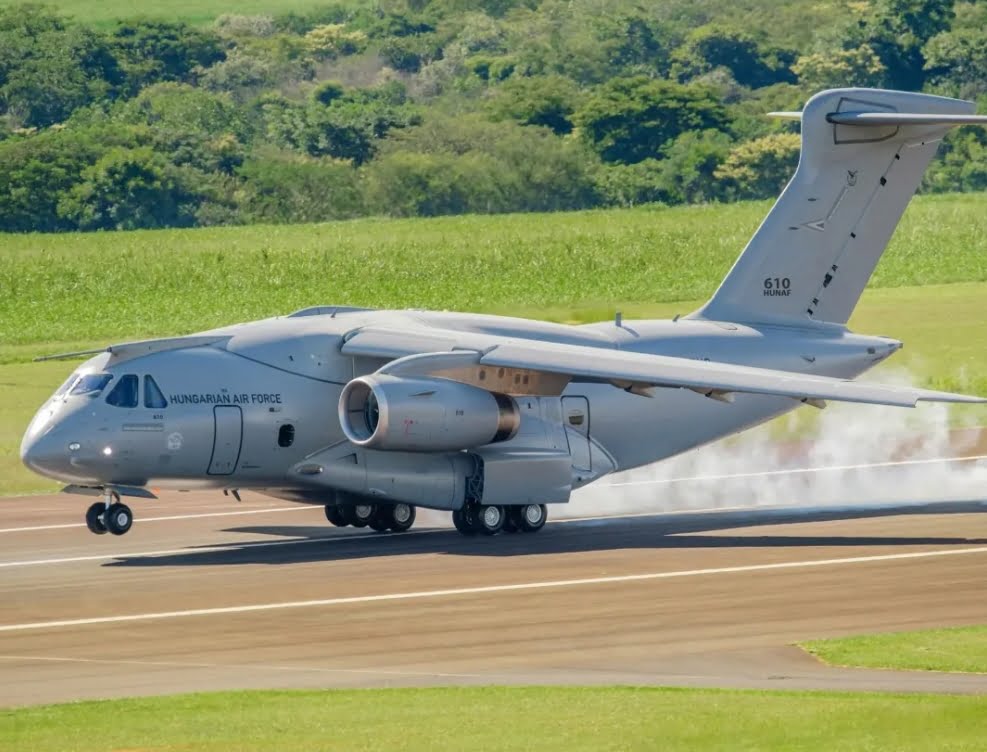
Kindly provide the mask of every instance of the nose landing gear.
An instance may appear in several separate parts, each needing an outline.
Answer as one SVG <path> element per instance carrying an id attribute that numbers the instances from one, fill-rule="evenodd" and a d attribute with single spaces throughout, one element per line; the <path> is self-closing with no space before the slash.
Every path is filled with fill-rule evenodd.
<path id="1" fill-rule="evenodd" d="M 118 536 L 123 535 L 129 531 L 133 523 L 133 514 L 131 509 L 126 505 L 120 502 L 120 495 L 115 491 L 107 489 L 104 493 L 104 500 L 93 504 L 88 508 L 85 517 L 87 527 L 93 534 L 102 535 L 108 532 Z"/>

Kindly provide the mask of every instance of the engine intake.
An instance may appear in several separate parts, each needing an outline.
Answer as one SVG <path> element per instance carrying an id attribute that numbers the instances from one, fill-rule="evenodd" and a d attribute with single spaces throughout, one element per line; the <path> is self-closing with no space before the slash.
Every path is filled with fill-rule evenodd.
<path id="1" fill-rule="evenodd" d="M 405 378 L 383 374 L 373 374 L 354 379 L 345 386 L 341 394 L 338 409 L 340 424 L 347 439 L 356 445 L 370 449 L 421 452 L 462 450 L 509 440 L 515 436 L 520 426 L 520 412 L 514 399 L 504 394 L 490 392 L 480 388 L 441 378 Z"/>

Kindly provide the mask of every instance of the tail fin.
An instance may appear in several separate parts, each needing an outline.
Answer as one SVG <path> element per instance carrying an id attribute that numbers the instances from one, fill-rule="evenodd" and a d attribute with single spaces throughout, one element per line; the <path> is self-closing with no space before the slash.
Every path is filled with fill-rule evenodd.
<path id="1" fill-rule="evenodd" d="M 846 324 L 940 141 L 951 126 L 967 123 L 987 123 L 987 118 L 973 115 L 973 103 L 930 95 L 870 89 L 845 89 L 820 92 L 807 102 L 802 113 L 776 113 L 784 117 L 798 117 L 802 120 L 801 155 L 795 174 L 710 301 L 694 315 L 712 320 L 787 324 L 817 321 Z"/>

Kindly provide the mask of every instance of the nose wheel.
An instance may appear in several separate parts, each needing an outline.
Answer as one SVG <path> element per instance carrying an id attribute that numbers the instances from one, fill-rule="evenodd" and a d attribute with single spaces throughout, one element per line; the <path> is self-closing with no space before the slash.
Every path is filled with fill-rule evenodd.
<path id="1" fill-rule="evenodd" d="M 132 511 L 128 506 L 120 502 L 120 495 L 115 491 L 110 490 L 105 493 L 103 501 L 92 504 L 86 512 L 85 519 L 87 527 L 93 534 L 102 535 L 108 532 L 118 536 L 123 535 L 131 529 L 134 520 Z"/>

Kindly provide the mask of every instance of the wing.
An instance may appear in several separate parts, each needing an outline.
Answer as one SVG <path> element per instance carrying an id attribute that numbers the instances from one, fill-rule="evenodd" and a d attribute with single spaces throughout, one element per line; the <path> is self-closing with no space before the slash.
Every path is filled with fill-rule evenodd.
<path id="1" fill-rule="evenodd" d="M 607 383 L 634 393 L 650 396 L 652 388 L 687 388 L 714 399 L 730 402 L 734 393 L 784 396 L 821 407 L 824 400 L 913 407 L 920 401 L 964 403 L 987 403 L 983 398 L 915 388 L 886 386 L 784 371 L 587 346 L 439 330 L 419 332 L 369 328 L 350 333 L 341 349 L 346 354 L 395 359 L 380 370 L 396 375 L 442 376 L 509 393 L 560 393 L 570 381 Z M 532 388 L 512 390 L 512 373 L 537 376 L 523 381 Z M 477 374 L 482 369 L 505 370 L 500 382 Z"/>

